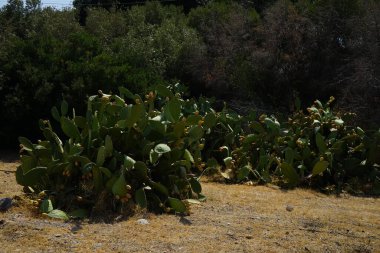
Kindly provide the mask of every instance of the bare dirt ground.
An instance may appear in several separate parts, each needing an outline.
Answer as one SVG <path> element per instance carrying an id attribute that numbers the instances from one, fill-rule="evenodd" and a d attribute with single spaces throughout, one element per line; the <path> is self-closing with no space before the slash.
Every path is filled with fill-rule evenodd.
<path id="1" fill-rule="evenodd" d="M 380 200 L 373 198 L 362 198 L 350 196 L 327 196 L 313 191 L 300 189 L 285 192 L 273 187 L 237 185 L 226 185 L 214 183 L 204 183 L 203 188 L 208 200 L 200 205 L 192 206 L 192 215 L 185 217 L 170 215 L 140 214 L 130 217 L 126 217 L 112 223 L 83 221 L 79 222 L 65 222 L 36 215 L 31 209 L 29 202 L 23 195 L 21 187 L 16 184 L 13 172 L 19 163 L 11 156 L 0 160 L 0 198 L 19 196 L 16 204 L 9 210 L 0 214 L 0 252 L 380 252 Z M 149 222 L 148 226 L 136 223 L 139 218 L 146 218 Z M 292 211 L 285 210 L 288 205 L 294 207 Z"/>

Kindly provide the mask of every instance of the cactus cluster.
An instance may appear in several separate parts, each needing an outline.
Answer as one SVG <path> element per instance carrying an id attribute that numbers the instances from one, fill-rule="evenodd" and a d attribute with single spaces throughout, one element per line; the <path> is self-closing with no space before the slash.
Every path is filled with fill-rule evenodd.
<path id="1" fill-rule="evenodd" d="M 53 128 L 53 122 L 45 120 L 39 122 L 45 139 L 35 144 L 23 137 L 18 138 L 21 144 L 21 164 L 17 170 L 16 176 L 17 182 L 33 192 L 44 192 L 40 205 L 41 211 L 48 214 L 57 209 L 76 213 L 80 210 L 94 211 L 95 207 L 100 206 L 110 209 L 121 207 L 139 206 L 151 210 L 172 211 L 184 213 L 188 212 L 187 199 L 204 199 L 200 183 L 193 173 L 204 166 L 201 153 L 204 143 L 204 135 L 214 125 L 215 117 L 213 110 L 208 110 L 204 116 L 200 116 L 198 109 L 189 101 L 185 101 L 179 94 L 175 94 L 165 86 L 157 86 L 143 98 L 122 87 L 119 89 L 120 95 L 103 94 L 100 90 L 98 95 L 89 97 L 86 115 L 82 116 L 76 115 L 74 110 L 70 116 L 67 103 L 63 101 L 60 111 L 55 107 L 50 111 L 60 127 L 59 131 L 66 135 L 62 139 Z"/>
<path id="2" fill-rule="evenodd" d="M 305 112 L 299 109 L 285 121 L 280 123 L 274 116 L 261 115 L 258 120 L 248 120 L 249 129 L 248 133 L 239 137 L 235 136 L 236 143 L 234 147 L 224 147 L 228 151 L 223 159 L 224 170 L 221 174 L 229 180 L 238 181 L 249 179 L 255 179 L 266 183 L 274 181 L 292 187 L 299 185 L 322 187 L 329 185 L 335 185 L 341 190 L 343 185 L 353 179 L 361 180 L 361 184 L 369 186 L 373 193 L 380 193 L 380 130 L 370 135 L 358 127 L 349 127 L 343 119 L 353 116 L 349 113 L 342 115 L 334 113 L 330 105 L 335 99 L 331 97 L 328 102 L 324 104 L 317 100 Z"/>
<path id="3" fill-rule="evenodd" d="M 358 127 L 348 127 L 344 119 L 350 114 L 340 115 L 331 110 L 332 97 L 325 105 L 318 101 L 305 111 L 298 109 L 288 120 L 281 122 L 273 116 L 262 115 L 257 118 L 255 112 L 243 117 L 225 107 L 219 113 L 213 109 L 210 101 L 204 98 L 184 100 L 180 85 L 169 87 L 158 85 L 142 98 L 121 86 L 119 95 L 100 93 L 89 97 L 85 116 L 75 115 L 75 110 L 69 115 L 69 106 L 64 100 L 59 111 L 55 106 L 51 111 L 55 123 L 45 120 L 39 121 L 44 139 L 35 144 L 23 137 L 18 138 L 21 144 L 21 163 L 16 172 L 17 182 L 38 195 L 37 205 L 41 212 L 53 217 L 67 218 L 72 217 L 82 217 L 101 209 L 127 210 L 137 206 L 155 211 L 189 213 L 189 203 L 205 199 L 199 179 L 203 172 L 211 168 L 229 181 L 236 182 L 251 180 L 266 183 L 272 182 L 292 187 L 300 185 L 319 187 L 334 185 L 339 187 L 356 179 L 369 186 L 373 193 L 380 193 L 380 130 L 370 135 Z M 59 125 L 58 131 L 54 130 L 53 125 Z"/>

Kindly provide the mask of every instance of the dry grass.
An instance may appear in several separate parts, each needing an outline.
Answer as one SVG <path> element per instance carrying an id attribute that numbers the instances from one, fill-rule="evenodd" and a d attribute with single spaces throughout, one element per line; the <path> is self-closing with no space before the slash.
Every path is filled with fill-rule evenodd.
<path id="1" fill-rule="evenodd" d="M 256 187 L 241 185 L 227 185 L 212 183 L 204 183 L 204 192 L 208 197 L 207 202 L 193 207 L 191 216 L 185 217 L 165 215 L 141 214 L 110 223 L 84 221 L 79 223 L 49 220 L 32 213 L 28 200 L 23 197 L 22 188 L 16 184 L 13 173 L 5 172 L 15 170 L 18 164 L 9 159 L 0 163 L 0 197 L 21 196 L 17 204 L 8 211 L 0 214 L 0 252 L 380 252 L 380 199 L 347 196 L 339 197 L 323 195 L 312 191 L 299 189 L 287 192 L 268 187 Z M 151 224 L 141 225 L 135 221 L 142 217 L 147 218 Z M 286 210 L 286 205 L 292 205 L 295 209 L 290 212 Z"/>

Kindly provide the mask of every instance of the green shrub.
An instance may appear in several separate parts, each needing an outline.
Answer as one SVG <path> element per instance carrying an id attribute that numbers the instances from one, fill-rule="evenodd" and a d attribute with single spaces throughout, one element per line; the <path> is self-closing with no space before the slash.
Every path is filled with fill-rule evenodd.
<path id="1" fill-rule="evenodd" d="M 52 110 L 53 118 L 57 121 L 66 137 L 59 137 L 48 120 L 40 121 L 40 126 L 45 138 L 34 145 L 24 137 L 18 138 L 22 146 L 21 164 L 16 173 L 17 182 L 31 190 L 44 196 L 40 205 L 40 211 L 54 217 L 58 211 L 50 212 L 57 209 L 65 210 L 74 217 L 79 213 L 98 212 L 100 207 L 104 209 L 114 209 L 118 206 L 125 210 L 136 204 L 149 210 L 174 211 L 184 213 L 189 211 L 185 199 L 203 199 L 202 188 L 196 177 L 192 175 L 192 170 L 198 171 L 202 166 L 201 150 L 205 132 L 212 127 L 213 121 L 209 119 L 210 111 L 203 120 L 199 120 L 194 110 L 186 110 L 189 106 L 189 102 L 182 99 L 178 94 L 174 94 L 164 86 L 157 86 L 155 90 L 150 92 L 144 99 L 124 88 L 120 88 L 120 96 L 100 93 L 89 98 L 87 113 L 83 116 L 76 115 L 74 110 L 69 116 L 67 103 L 63 102 L 59 111 L 55 106 Z"/>
<path id="2" fill-rule="evenodd" d="M 26 122 L 34 122 L 49 115 L 49 109 L 63 97 L 81 113 L 86 109 L 83 105 L 87 95 L 95 92 L 100 89 L 116 92 L 119 85 L 127 87 L 134 93 L 144 94 L 150 86 L 167 83 L 172 80 L 177 80 L 186 65 L 186 60 L 183 56 L 189 57 L 200 48 L 201 42 L 195 30 L 187 26 L 185 15 L 173 7 L 163 7 L 156 3 L 150 3 L 145 6 L 137 6 L 127 11 L 89 10 L 87 26 L 80 26 L 75 17 L 75 11 L 71 10 L 58 11 L 49 8 L 30 11 L 15 8 L 20 17 L 13 19 L 9 19 L 7 12 L 0 12 L 0 20 L 4 20 L 5 26 L 1 28 L 0 53 L 0 120 L 7 123 L 0 125 L 1 146 L 6 147 L 13 144 L 20 134 L 37 138 L 38 128 L 37 124 L 27 129 L 22 125 Z"/>
<path id="3" fill-rule="evenodd" d="M 259 16 L 253 8 L 245 8 L 237 3 L 228 2 L 213 2 L 203 7 L 199 7 L 191 11 L 189 15 L 189 25 L 197 30 L 205 43 L 204 53 L 198 57 L 192 58 L 188 67 L 194 81 L 200 80 L 203 85 L 203 91 L 208 91 L 215 96 L 246 96 L 255 92 L 251 88 L 252 84 L 256 82 L 255 78 L 258 78 L 260 74 L 252 62 L 255 61 L 253 54 L 255 47 L 255 37 L 254 30 L 259 20 Z"/>
<path id="4" fill-rule="evenodd" d="M 360 181 L 361 189 L 353 189 L 378 194 L 380 189 L 380 173 L 379 169 L 380 159 L 380 130 L 371 135 L 366 133 L 359 127 L 354 128 L 347 126 L 342 118 L 348 117 L 350 114 L 341 115 L 334 113 L 330 106 L 333 101 L 332 97 L 329 102 L 325 104 L 317 101 L 305 113 L 300 110 L 296 112 L 286 121 L 281 123 L 273 116 L 261 115 L 259 121 L 250 120 L 248 124 L 250 129 L 236 141 L 238 134 L 228 137 L 228 132 L 233 132 L 230 130 L 224 131 L 226 138 L 231 138 L 236 143 L 231 146 L 231 141 L 226 143 L 227 145 L 221 148 L 220 152 L 224 153 L 222 176 L 229 180 L 236 181 L 241 181 L 252 179 L 267 183 L 274 182 L 292 187 L 300 185 L 306 185 L 319 188 L 334 185 L 339 192 L 345 187 L 351 188 L 350 182 L 355 179 Z"/>

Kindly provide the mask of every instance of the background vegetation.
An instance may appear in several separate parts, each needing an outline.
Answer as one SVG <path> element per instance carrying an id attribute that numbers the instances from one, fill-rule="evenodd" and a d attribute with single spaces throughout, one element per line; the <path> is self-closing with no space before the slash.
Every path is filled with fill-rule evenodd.
<path id="1" fill-rule="evenodd" d="M 61 10 L 41 8 L 39 0 L 9 0 L 8 4 L 0 9 L 0 129 L 1 147 L 16 145 L 18 135 L 38 137 L 38 119 L 50 117 L 50 108 L 65 99 L 80 112 L 84 112 L 87 94 L 95 94 L 100 88 L 106 92 L 115 92 L 118 86 L 126 87 L 135 93 L 144 94 L 150 86 L 172 83 L 179 81 L 189 87 L 191 95 L 215 96 L 220 99 L 245 101 L 264 110 L 290 112 L 295 109 L 295 97 L 300 97 L 303 105 L 308 105 L 317 98 L 326 102 L 331 95 L 338 97 L 337 107 L 341 110 L 357 112 L 357 120 L 364 128 L 371 129 L 380 123 L 380 26 L 380 2 L 376 0 L 319 0 L 237 1 L 167 1 L 136 4 L 131 1 L 95 1 L 83 0 L 75 1 L 74 8 Z"/>

